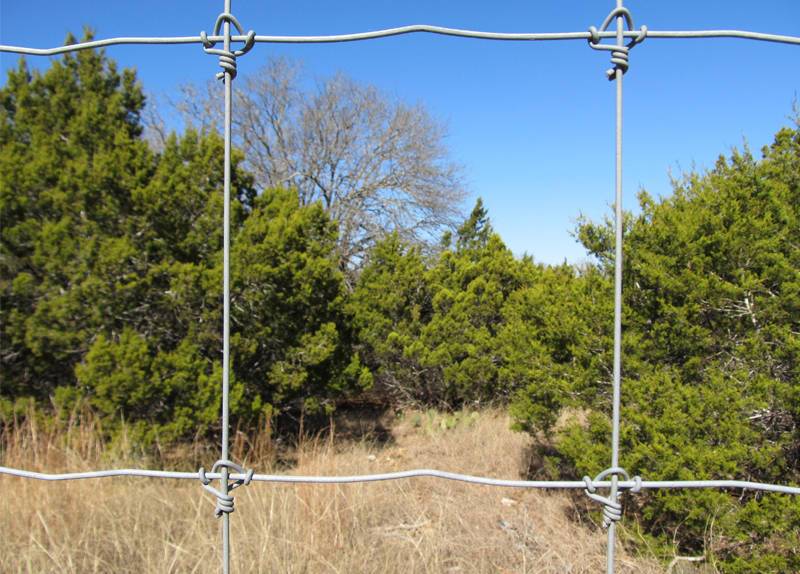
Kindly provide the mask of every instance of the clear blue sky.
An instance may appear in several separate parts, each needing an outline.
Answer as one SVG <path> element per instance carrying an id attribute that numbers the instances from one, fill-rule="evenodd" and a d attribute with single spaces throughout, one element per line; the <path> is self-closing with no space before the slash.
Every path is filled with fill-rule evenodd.
<path id="1" fill-rule="evenodd" d="M 596 219 L 608 212 L 613 196 L 613 85 L 604 79 L 609 55 L 591 50 L 584 41 L 537 43 L 502 43 L 418 35 L 362 43 L 302 46 L 259 45 L 240 62 L 240 73 L 253 73 L 272 54 L 301 58 L 310 74 L 324 76 L 340 70 L 411 102 L 420 102 L 449 125 L 449 144 L 454 158 L 465 166 L 470 193 L 484 198 L 495 226 L 516 254 L 527 252 L 544 262 L 579 261 L 585 256 L 569 233 L 579 212 Z M 639 187 L 661 195 L 670 193 L 668 173 L 712 166 L 717 156 L 747 141 L 755 151 L 770 142 L 775 130 L 787 124 L 794 98 L 800 97 L 800 47 L 736 40 L 647 40 L 633 50 L 625 85 L 625 208 L 633 208 Z M 233 12 L 246 28 L 262 34 L 333 34 L 420 23 L 510 32 L 582 31 L 601 22 L 615 2 L 584 1 L 364 0 L 264 2 L 233 0 Z M 212 27 L 223 0 L 110 2 L 88 1 L 0 0 L 0 42 L 47 48 L 61 43 L 67 33 L 91 24 L 98 38 L 128 35 L 192 35 Z M 736 0 L 660 2 L 628 0 L 637 27 L 643 23 L 652 29 L 735 28 L 800 36 L 800 2 L 796 0 L 763 0 L 757 4 Z M 167 95 L 182 83 L 204 81 L 217 72 L 216 61 L 196 45 L 175 47 L 109 47 L 108 54 L 123 65 L 136 67 L 146 90 Z M 16 64 L 16 56 L 2 55 L 2 71 Z"/>

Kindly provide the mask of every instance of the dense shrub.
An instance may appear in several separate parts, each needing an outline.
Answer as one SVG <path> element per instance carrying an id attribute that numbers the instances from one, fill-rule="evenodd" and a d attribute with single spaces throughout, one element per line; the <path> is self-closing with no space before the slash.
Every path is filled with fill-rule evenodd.
<path id="1" fill-rule="evenodd" d="M 416 248 L 404 245 L 397 237 L 390 237 L 376 247 L 353 295 L 351 309 L 365 361 L 376 373 L 380 385 L 388 390 L 395 399 L 425 405 L 453 408 L 466 404 L 484 404 L 506 401 L 510 388 L 507 378 L 501 378 L 500 371 L 504 362 L 497 335 L 504 321 L 503 310 L 506 301 L 522 284 L 524 277 L 522 266 L 493 230 L 482 202 L 478 200 L 471 214 L 458 229 L 454 237 L 445 237 L 441 250 L 433 260 L 426 262 Z"/>
<path id="2" fill-rule="evenodd" d="M 800 482 L 800 223 L 800 127 L 780 130 L 759 161 L 747 150 L 719 160 L 713 171 L 690 175 L 677 182 L 672 196 L 659 200 L 641 193 L 641 215 L 628 218 L 625 245 L 624 370 L 621 461 L 628 470 L 651 479 L 734 478 L 793 484 Z M 711 491 L 667 491 L 632 496 L 631 508 L 650 534 L 665 542 L 675 540 L 684 551 L 705 552 L 726 572 L 792 572 L 800 570 L 800 502 L 797 497 Z M 569 423 L 555 437 L 555 455 L 549 468 L 565 468 L 576 475 L 595 473 L 608 466 L 607 450 L 610 439 L 609 404 L 595 401 L 610 381 L 607 357 L 605 367 L 580 360 L 570 362 L 564 382 L 573 404 L 589 412 L 586 420 Z M 612 258 L 610 224 L 583 224 L 578 233 L 610 280 Z M 542 417 L 536 388 L 523 393 L 511 408 L 520 426 L 533 430 L 546 429 L 553 415 Z M 600 394 L 582 392 L 587 382 L 594 380 Z M 603 347 L 610 347 L 610 311 Z M 572 328 L 569 320 L 562 329 L 566 337 Z"/>
<path id="3" fill-rule="evenodd" d="M 126 419 L 139 429 L 143 442 L 172 440 L 206 434 L 218 426 L 221 345 L 222 141 L 216 134 L 191 132 L 169 138 L 158 154 L 141 139 L 144 97 L 132 71 L 120 72 L 101 52 L 83 51 L 56 61 L 46 72 L 30 72 L 22 61 L 0 92 L 0 303 L 3 384 L 0 390 L 5 412 L 32 397 L 41 404 L 87 401 L 110 422 Z M 257 196 L 250 176 L 238 168 L 241 154 L 235 154 L 232 168 L 232 355 L 231 408 L 234 417 L 248 419 L 289 409 L 319 409 L 331 406 L 331 399 L 372 382 L 350 350 L 351 337 L 344 313 L 344 286 L 335 261 L 336 228 L 318 204 L 301 207 L 294 191 L 264 190 Z"/>

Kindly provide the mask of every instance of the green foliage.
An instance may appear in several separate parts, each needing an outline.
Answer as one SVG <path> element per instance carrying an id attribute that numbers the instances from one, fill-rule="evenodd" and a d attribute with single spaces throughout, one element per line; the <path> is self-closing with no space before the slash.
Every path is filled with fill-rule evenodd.
<path id="1" fill-rule="evenodd" d="M 478 200 L 471 214 L 457 232 L 455 246 L 445 249 L 427 274 L 432 306 L 430 321 L 421 328 L 419 337 L 405 350 L 420 366 L 424 373 L 424 399 L 430 404 L 442 404 L 452 408 L 467 403 L 477 404 L 504 400 L 509 390 L 502 386 L 498 373 L 504 361 L 497 346 L 497 334 L 503 322 L 502 310 L 507 298 L 523 284 L 520 266 L 498 235 L 492 229 L 482 202 Z"/>
<path id="2" fill-rule="evenodd" d="M 504 325 L 498 337 L 505 363 L 499 375 L 507 386 L 516 390 L 509 408 L 517 429 L 534 433 L 538 431 L 550 433 L 562 407 L 588 404 L 607 399 L 607 389 L 597 389 L 596 381 L 607 376 L 611 358 L 610 334 L 613 297 L 610 282 L 593 266 L 578 270 L 566 265 L 551 267 L 533 266 L 529 262 L 526 266 L 529 276 L 524 287 L 513 293 L 503 309 Z"/>
<path id="3" fill-rule="evenodd" d="M 145 102 L 132 70 L 119 73 L 102 52 L 83 51 L 54 62 L 46 73 L 28 72 L 23 60 L 0 91 L 0 250 L 0 309 L 2 328 L 3 411 L 11 413 L 29 396 L 40 403 L 76 404 L 85 398 L 108 422 L 106 429 L 123 419 L 134 425 L 138 439 L 146 443 L 182 439 L 218 430 L 221 345 L 223 143 L 217 135 L 190 131 L 168 139 L 162 152 L 154 153 L 141 138 L 140 113 Z M 234 153 L 232 169 L 232 347 L 231 414 L 244 420 L 289 409 L 329 409 L 335 396 L 370 385 L 370 374 L 350 350 L 352 337 L 345 319 L 343 282 L 334 262 L 336 230 L 318 204 L 301 207 L 294 192 L 268 190 L 256 197 L 251 177 L 238 167 L 242 155 Z"/>
<path id="4" fill-rule="evenodd" d="M 429 409 L 423 412 L 417 411 L 412 414 L 411 423 L 415 428 L 421 428 L 428 436 L 433 436 L 459 428 L 466 428 L 473 427 L 478 421 L 480 417 L 478 411 L 458 410 L 444 413 L 434 409 Z"/>
<path id="5" fill-rule="evenodd" d="M 522 284 L 523 274 L 519 263 L 492 229 L 482 203 L 479 199 L 470 216 L 457 231 L 454 245 L 447 243 L 436 260 L 426 265 L 417 249 L 403 245 L 396 236 L 389 237 L 375 248 L 353 296 L 351 310 L 358 333 L 365 364 L 373 369 L 380 387 L 388 390 L 396 397 L 408 402 L 452 408 L 468 403 L 474 404 L 505 400 L 510 390 L 499 376 L 503 361 L 496 336 L 503 323 L 503 307 L 506 301 Z"/>
<path id="6" fill-rule="evenodd" d="M 360 365 L 358 357 L 350 352 L 352 336 L 345 315 L 343 278 L 335 263 L 336 228 L 318 203 L 300 208 L 295 192 L 270 190 L 259 197 L 236 239 L 232 255 L 233 290 L 236 295 L 233 317 L 236 333 L 233 343 L 235 370 L 239 377 L 249 382 L 247 396 L 254 410 L 265 405 L 271 410 L 302 401 L 304 407 L 313 410 L 332 406 L 330 399 L 346 392 L 369 387 L 372 381 L 369 371 Z"/>
<path id="7" fill-rule="evenodd" d="M 116 340 L 109 340 L 103 335 L 98 336 L 83 361 L 76 369 L 77 379 L 84 388 L 91 404 L 99 414 L 112 420 L 121 417 L 131 422 L 130 427 L 141 441 L 148 444 L 157 440 L 164 443 L 195 434 L 203 434 L 216 423 L 219 416 L 217 407 L 221 393 L 218 381 L 221 375 L 219 367 L 203 357 L 196 346 L 185 339 L 174 351 L 153 353 L 143 337 L 127 327 Z M 241 384 L 234 384 L 232 390 L 233 404 L 241 393 Z"/>
<path id="8" fill-rule="evenodd" d="M 729 160 L 721 158 L 709 173 L 689 175 L 675 183 L 674 194 L 658 201 L 644 193 L 640 194 L 641 214 L 626 220 L 624 292 L 624 374 L 621 440 L 621 465 L 649 479 L 738 478 L 787 484 L 800 482 L 800 335 L 800 126 L 780 131 L 758 161 L 748 152 L 735 152 Z M 723 572 L 792 572 L 800 570 L 800 502 L 796 497 L 712 491 L 663 491 L 630 496 L 629 508 L 650 534 L 666 543 L 675 540 L 683 551 L 707 553 Z M 609 423 L 607 402 L 598 404 L 586 384 L 611 381 L 607 370 L 579 360 L 572 362 L 562 379 L 577 401 L 570 403 L 590 412 L 585 422 L 567 423 L 554 439 L 559 466 L 577 475 L 595 473 L 608 466 Z M 612 251 L 610 224 L 583 223 L 578 234 L 610 279 Z M 530 430 L 545 427 L 548 422 L 537 389 L 526 389 L 511 408 L 520 426 Z M 584 293 L 575 301 L 579 307 L 588 303 Z M 571 332 L 568 321 L 561 332 Z"/>
<path id="9" fill-rule="evenodd" d="M 392 396 L 397 400 L 414 400 L 420 396 L 420 388 L 423 384 L 418 363 L 406 351 L 419 336 L 422 328 L 431 318 L 431 296 L 425 276 L 427 268 L 418 248 L 404 243 L 397 234 L 390 234 L 369 252 L 369 259 L 348 302 L 348 313 L 358 341 L 359 355 L 364 364 L 374 375 L 376 391 Z"/>
<path id="10" fill-rule="evenodd" d="M 132 72 L 118 73 L 114 65 L 99 54 L 87 51 L 55 61 L 47 73 L 29 72 L 24 62 L 9 72 L 7 84 L 0 91 L 0 250 L 0 319 L 2 323 L 2 365 L 4 376 L 3 394 L 14 396 L 25 394 L 41 398 L 47 395 L 88 349 L 90 338 L 108 319 L 101 291 L 103 286 L 125 280 L 120 263 L 134 251 L 124 236 L 125 218 L 132 212 L 131 190 L 144 183 L 153 171 L 152 155 L 140 138 L 139 115 L 145 100 Z"/>

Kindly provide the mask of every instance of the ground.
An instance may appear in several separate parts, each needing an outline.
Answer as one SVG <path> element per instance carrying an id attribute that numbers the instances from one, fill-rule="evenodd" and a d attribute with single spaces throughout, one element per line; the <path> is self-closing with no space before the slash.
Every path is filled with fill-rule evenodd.
<path id="1" fill-rule="evenodd" d="M 275 485 L 255 483 L 236 491 L 236 511 L 232 516 L 233 572 L 332 573 L 597 573 L 605 569 L 605 533 L 576 508 L 575 495 L 486 487 L 423 478 L 380 483 L 347 485 Z M 219 567 L 219 523 L 213 516 L 213 502 L 197 482 L 123 478 L 50 483 L 1 476 L 0 523 L 7 525 L 0 541 L 0 572 L 217 572 Z M 260 472 L 284 472 L 300 474 L 355 474 L 421 468 L 432 468 L 503 478 L 523 478 L 530 464 L 531 437 L 509 430 L 508 417 L 497 411 L 445 415 L 429 412 L 386 413 L 366 416 L 351 413 L 335 420 L 334 432 L 303 441 L 299 447 L 282 447 L 260 436 L 253 440 L 237 434 L 234 452 L 251 452 L 246 464 Z M 122 441 L 110 453 L 93 428 L 78 427 L 47 431 L 29 424 L 6 434 L 2 464 L 38 470 L 83 470 L 155 463 L 133 457 Z M 621 548 L 618 552 L 618 573 L 663 573 L 665 566 Z M 193 454 L 213 462 L 212 454 L 199 450 L 171 452 L 171 464 L 186 471 Z"/>

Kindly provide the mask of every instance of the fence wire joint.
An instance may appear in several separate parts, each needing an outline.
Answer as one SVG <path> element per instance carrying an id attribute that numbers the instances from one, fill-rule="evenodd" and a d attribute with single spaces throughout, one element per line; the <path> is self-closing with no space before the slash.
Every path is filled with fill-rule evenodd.
<path id="1" fill-rule="evenodd" d="M 605 72 L 609 80 L 614 80 L 617 68 L 624 74 L 629 69 L 629 52 L 635 45 L 642 42 L 647 36 L 648 30 L 647 26 L 641 26 L 638 35 L 633 38 L 624 46 L 620 40 L 617 44 L 601 44 L 601 32 L 605 32 L 613 21 L 618 17 L 624 18 L 629 30 L 633 31 L 634 27 L 632 15 L 628 9 L 624 7 L 618 7 L 610 12 L 601 25 L 599 29 L 593 26 L 589 26 L 589 34 L 588 43 L 592 49 L 603 51 L 611 51 L 611 61 L 614 66 Z"/>
<path id="2" fill-rule="evenodd" d="M 229 481 L 227 485 L 227 493 L 210 486 L 212 479 L 206 477 L 206 472 L 204 468 L 200 467 L 198 475 L 204 489 L 214 495 L 216 499 L 215 515 L 218 518 L 225 514 L 229 514 L 234 512 L 234 497 L 229 493 L 240 486 L 245 486 L 249 484 L 253 478 L 254 470 L 252 469 L 246 471 L 239 465 L 228 460 L 220 459 L 215 462 L 210 472 L 215 473 L 224 468 L 239 474 L 245 474 L 244 478 Z M 223 477 L 227 478 L 227 473 L 223 473 Z M 226 478 L 222 478 L 221 480 L 226 480 Z"/>
<path id="3" fill-rule="evenodd" d="M 231 79 L 235 78 L 237 73 L 237 65 L 236 58 L 245 54 L 251 50 L 255 43 L 256 36 L 253 30 L 247 32 L 243 48 L 239 50 L 233 50 L 229 49 L 231 39 L 230 28 L 229 26 L 225 35 L 225 49 L 215 48 L 216 41 L 211 41 L 205 31 L 200 31 L 200 38 L 206 53 L 219 56 L 219 65 L 223 68 L 223 72 L 219 72 L 216 76 L 219 79 L 223 79 L 226 71 L 230 74 Z M 239 35 L 245 35 L 242 27 L 236 17 L 229 13 L 223 12 L 218 16 L 214 27 L 213 36 L 219 36 L 224 23 L 228 23 L 234 27 L 238 31 Z"/>
<path id="4" fill-rule="evenodd" d="M 603 505 L 603 527 L 608 528 L 611 524 L 620 520 L 622 516 L 622 506 L 617 499 L 617 493 L 613 491 L 609 497 L 605 497 L 597 493 L 597 488 L 594 483 L 599 482 L 609 476 L 617 476 L 622 475 L 625 481 L 633 481 L 635 484 L 628 492 L 637 493 L 642 489 L 642 480 L 640 476 L 635 476 L 631 479 L 626 470 L 620 467 L 612 467 L 603 471 L 593 479 L 588 476 L 584 476 L 583 480 L 586 486 L 584 492 L 590 499 Z"/>

